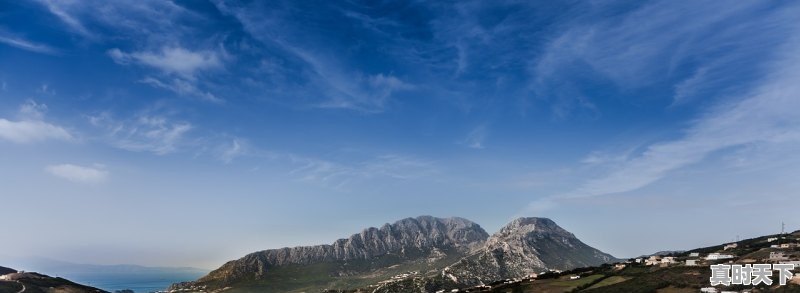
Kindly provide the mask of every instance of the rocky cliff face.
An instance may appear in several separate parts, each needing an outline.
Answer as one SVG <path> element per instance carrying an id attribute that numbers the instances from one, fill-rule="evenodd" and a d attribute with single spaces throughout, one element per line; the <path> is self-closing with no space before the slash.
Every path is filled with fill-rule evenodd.
<path id="1" fill-rule="evenodd" d="M 417 257 L 425 257 L 433 253 L 438 253 L 443 250 L 453 250 L 466 253 L 481 246 L 489 236 L 479 225 L 462 218 L 438 218 L 427 216 L 403 219 L 392 224 L 386 224 L 380 228 L 368 228 L 345 239 L 340 239 L 329 245 L 322 245 L 266 250 L 249 254 L 237 260 L 231 261 L 195 282 L 180 284 L 175 287 L 186 287 L 208 285 L 215 287 L 220 287 L 246 280 L 259 280 L 270 272 L 272 268 L 290 265 L 307 265 L 316 263 L 358 260 L 365 260 L 389 254 L 395 255 L 401 259 L 411 259 Z"/>
<path id="2" fill-rule="evenodd" d="M 555 222 L 546 218 L 518 218 L 507 225 L 488 239 L 483 247 L 470 256 L 445 269 L 444 274 L 460 283 L 473 284 L 508 278 L 523 277 L 532 273 L 537 273 L 549 269 L 565 270 L 574 268 L 598 265 L 616 260 L 615 258 L 583 243 L 571 233 L 558 226 Z"/>

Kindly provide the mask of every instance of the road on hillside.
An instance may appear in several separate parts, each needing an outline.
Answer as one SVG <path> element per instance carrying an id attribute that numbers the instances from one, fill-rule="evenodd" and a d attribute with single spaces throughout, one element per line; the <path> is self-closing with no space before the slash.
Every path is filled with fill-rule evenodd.
<path id="1" fill-rule="evenodd" d="M 25 284 L 21 283 L 23 282 L 15 281 L 16 282 L 22 286 L 22 289 L 16 293 L 22 293 L 26 291 L 26 287 Z"/>

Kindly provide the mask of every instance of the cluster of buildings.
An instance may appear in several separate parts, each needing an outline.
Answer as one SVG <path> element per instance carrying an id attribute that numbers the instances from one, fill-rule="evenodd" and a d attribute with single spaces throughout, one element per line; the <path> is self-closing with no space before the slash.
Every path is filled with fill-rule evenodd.
<path id="1" fill-rule="evenodd" d="M 154 293 L 173 293 L 186 292 L 199 293 L 203 293 L 207 292 L 207 288 L 204 284 L 199 286 L 193 286 L 182 288 L 175 289 L 171 289 L 164 291 L 157 291 Z"/>
<path id="2" fill-rule="evenodd" d="M 734 258 L 735 256 L 731 254 L 717 253 L 710 253 L 703 258 L 699 253 L 691 253 L 682 263 L 688 266 L 693 266 L 697 265 L 704 260 L 707 261 L 712 261 L 730 259 Z M 678 257 L 672 256 L 651 256 L 646 259 L 637 259 L 636 262 L 641 264 L 642 262 L 646 265 L 651 266 L 657 265 L 664 266 L 676 265 L 681 263 Z"/>
<path id="3" fill-rule="evenodd" d="M 391 277 L 390 279 L 378 282 L 378 286 L 403 280 L 412 277 L 419 275 L 419 271 L 410 271 L 412 272 L 408 272 L 396 275 Z"/>
<path id="4" fill-rule="evenodd" d="M 722 246 L 722 251 L 710 253 L 704 255 L 694 252 L 682 257 L 653 255 L 645 258 L 644 257 L 633 259 L 632 262 L 642 264 L 649 266 L 660 266 L 664 267 L 673 265 L 682 264 L 688 266 L 696 266 L 718 261 L 731 260 L 739 256 L 734 253 L 739 246 L 739 243 L 730 243 Z M 759 259 L 743 259 L 739 262 L 749 263 L 762 262 L 789 264 L 794 264 L 800 268 L 800 257 L 791 257 L 799 253 L 790 254 L 795 249 L 800 248 L 800 243 L 796 242 L 790 242 L 786 243 L 769 245 L 770 250 L 780 249 L 786 251 L 770 251 L 768 258 L 764 257 L 758 257 Z M 786 240 L 786 238 L 771 237 L 767 239 L 768 244 L 780 240 Z M 624 264 L 617 264 L 614 269 L 619 269 L 624 268 Z"/>
<path id="5" fill-rule="evenodd" d="M 679 262 L 676 257 L 672 256 L 664 256 L 654 255 L 647 258 L 638 258 L 634 259 L 634 263 L 643 263 L 644 265 L 651 266 L 659 265 L 660 266 L 668 266 L 678 264 Z"/>

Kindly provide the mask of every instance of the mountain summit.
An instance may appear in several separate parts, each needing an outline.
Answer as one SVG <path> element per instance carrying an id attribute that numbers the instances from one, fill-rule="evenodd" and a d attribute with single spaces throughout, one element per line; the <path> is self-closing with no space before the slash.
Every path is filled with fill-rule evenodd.
<path id="1" fill-rule="evenodd" d="M 368 228 L 345 239 L 339 239 L 332 244 L 265 250 L 249 254 L 237 260 L 230 261 L 197 281 L 175 284 L 170 289 L 212 289 L 228 288 L 229 292 L 291 292 L 314 291 L 327 288 L 350 288 L 365 287 L 399 275 L 439 276 L 423 286 L 435 287 L 437 281 L 471 285 L 512 277 L 518 277 L 548 269 L 565 269 L 602 264 L 616 259 L 587 245 L 549 219 L 543 218 L 518 218 L 490 237 L 479 225 L 462 218 L 436 218 L 427 215 L 415 218 L 408 218 L 377 228 Z"/>
<path id="2" fill-rule="evenodd" d="M 602 252 L 583 243 L 571 233 L 557 225 L 554 221 L 544 218 L 529 217 L 516 219 L 502 228 L 488 239 L 483 247 L 478 251 L 445 269 L 447 275 L 460 283 L 469 284 L 476 284 L 509 278 L 517 278 L 551 269 L 566 270 L 579 267 L 595 266 L 617 260 L 612 256 Z"/>

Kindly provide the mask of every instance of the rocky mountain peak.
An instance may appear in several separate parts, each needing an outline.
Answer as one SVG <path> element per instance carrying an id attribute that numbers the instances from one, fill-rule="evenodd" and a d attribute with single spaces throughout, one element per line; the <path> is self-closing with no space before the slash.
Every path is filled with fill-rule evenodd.
<path id="1" fill-rule="evenodd" d="M 576 239 L 575 235 L 560 227 L 553 221 L 547 218 L 529 217 L 522 217 L 514 220 L 502 228 L 490 238 L 487 243 L 508 241 L 515 240 L 520 241 L 525 238 L 532 237 L 556 237 L 564 239 Z"/>
<path id="2" fill-rule="evenodd" d="M 334 262 L 368 260 L 391 254 L 401 259 L 414 259 L 426 256 L 435 251 L 444 250 L 452 250 L 465 253 L 482 245 L 489 236 L 487 232 L 477 224 L 462 218 L 438 218 L 430 216 L 419 216 L 421 217 L 403 219 L 391 224 L 386 224 L 379 228 L 371 227 L 349 237 L 337 240 L 331 244 L 265 250 L 249 254 L 237 260 L 230 261 L 218 269 L 213 271 L 196 282 L 184 284 L 180 286 L 192 286 L 204 283 L 208 284 L 225 285 L 244 280 L 256 280 L 261 279 L 274 268 L 289 265 L 306 265 L 325 262 Z"/>
<path id="3" fill-rule="evenodd" d="M 602 264 L 614 260 L 613 257 L 583 243 L 571 233 L 557 225 L 554 221 L 547 218 L 527 217 L 515 219 L 495 233 L 486 241 L 484 246 L 469 258 L 464 259 L 449 268 L 448 272 L 454 279 L 458 279 L 465 283 L 477 284 L 492 280 L 519 277 L 549 269 L 568 269 Z"/>

